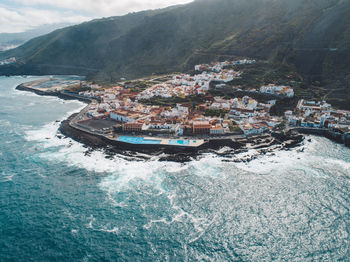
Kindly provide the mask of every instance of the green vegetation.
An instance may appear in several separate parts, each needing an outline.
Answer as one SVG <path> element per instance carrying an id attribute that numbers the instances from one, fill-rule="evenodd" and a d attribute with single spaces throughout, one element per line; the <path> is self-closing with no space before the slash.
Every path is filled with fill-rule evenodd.
<path id="1" fill-rule="evenodd" d="M 241 98 L 245 96 L 248 96 L 253 98 L 261 102 L 267 102 L 271 100 L 281 99 L 279 97 L 267 94 L 260 93 L 256 92 L 240 91 L 236 91 L 238 90 L 231 88 L 233 87 L 228 87 L 226 88 L 222 88 L 216 89 L 214 88 L 209 90 L 209 94 L 213 96 L 221 96 L 225 98 L 226 99 L 237 98 Z"/>
<path id="2" fill-rule="evenodd" d="M 277 100 L 275 105 L 271 107 L 270 113 L 271 115 L 282 116 L 283 116 L 285 111 L 290 110 L 292 110 L 293 111 L 297 105 L 299 98 L 287 99 L 289 98 L 285 98 L 283 99 Z"/>
<path id="3" fill-rule="evenodd" d="M 150 87 L 153 85 L 154 85 L 154 83 L 147 81 L 127 81 L 129 82 L 125 82 L 125 85 L 132 89 L 133 92 L 141 92 Z"/>
<path id="4" fill-rule="evenodd" d="M 219 110 L 211 109 L 207 109 L 204 114 L 205 116 L 214 117 L 219 117 L 224 118 L 226 114 L 227 113 L 223 110 L 217 109 Z"/>
<path id="5" fill-rule="evenodd" d="M 78 86 L 72 86 L 68 88 L 67 87 L 67 91 L 73 92 L 76 93 L 87 91 L 91 91 L 91 88 L 77 85 Z"/>
<path id="6" fill-rule="evenodd" d="M 192 96 L 188 97 L 183 97 L 185 98 L 179 97 L 164 98 L 162 97 L 153 97 L 149 99 L 143 99 L 139 100 L 140 103 L 148 105 L 170 106 L 174 106 L 178 103 L 192 104 L 195 105 L 199 103 L 201 103 L 206 100 L 205 99 L 203 96 Z"/>
<path id="7" fill-rule="evenodd" d="M 259 61 L 254 64 L 246 65 L 230 66 L 225 68 L 235 69 L 233 70 L 238 71 L 244 71 L 241 77 L 230 82 L 228 85 L 233 86 L 238 86 L 242 89 L 258 88 L 263 85 L 272 83 L 280 85 L 291 85 L 295 86 L 303 80 L 296 74 L 294 69 L 286 66 L 282 66 L 278 67 L 272 63 L 268 61 Z"/>
<path id="8" fill-rule="evenodd" d="M 234 133 L 239 134 L 243 133 L 241 129 L 240 129 L 238 125 L 237 125 L 232 122 L 231 122 L 229 126 L 230 132 Z"/>
<path id="9" fill-rule="evenodd" d="M 41 26 L 19 33 L 0 33 L 0 51 L 2 50 L 6 50 L 6 47 L 17 46 L 24 44 L 24 43 L 33 38 L 42 35 L 46 34 L 55 30 L 59 28 L 62 28 L 69 25 L 68 23 L 58 23 L 60 24 L 46 25 Z"/>

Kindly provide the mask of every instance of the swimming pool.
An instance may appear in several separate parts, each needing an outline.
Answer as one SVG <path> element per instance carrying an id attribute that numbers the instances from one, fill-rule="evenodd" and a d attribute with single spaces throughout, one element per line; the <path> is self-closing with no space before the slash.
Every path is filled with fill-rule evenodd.
<path id="1" fill-rule="evenodd" d="M 186 140 L 168 140 L 168 145 L 190 145 L 190 142 L 192 141 Z"/>
<path id="2" fill-rule="evenodd" d="M 160 144 L 161 142 L 161 140 L 151 139 L 146 139 L 142 137 L 126 137 L 122 136 L 117 139 L 117 141 L 122 142 L 133 144 Z"/>

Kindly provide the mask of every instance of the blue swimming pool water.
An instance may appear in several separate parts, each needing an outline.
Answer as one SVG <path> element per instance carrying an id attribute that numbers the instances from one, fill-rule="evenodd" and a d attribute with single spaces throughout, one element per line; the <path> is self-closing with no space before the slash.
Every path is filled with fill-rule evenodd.
<path id="1" fill-rule="evenodd" d="M 117 141 L 122 142 L 134 144 L 160 144 L 161 142 L 161 140 L 156 140 L 146 139 L 142 137 L 119 137 L 117 140 Z"/>
<path id="2" fill-rule="evenodd" d="M 168 143 L 168 145 L 189 145 L 190 143 L 190 141 L 188 140 L 169 140 Z"/>
<path id="3" fill-rule="evenodd" d="M 122 142 L 134 144 L 160 144 L 161 142 L 161 140 L 153 139 L 146 139 L 142 137 L 130 137 L 122 136 L 118 138 L 117 141 Z M 189 140 L 168 140 L 168 145 L 186 146 L 190 145 L 191 141 Z"/>

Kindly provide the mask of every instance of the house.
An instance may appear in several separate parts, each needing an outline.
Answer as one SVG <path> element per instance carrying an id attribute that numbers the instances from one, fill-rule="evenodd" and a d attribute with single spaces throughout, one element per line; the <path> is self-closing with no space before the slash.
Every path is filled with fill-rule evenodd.
<path id="1" fill-rule="evenodd" d="M 221 125 L 215 125 L 217 126 L 213 126 L 210 130 L 210 135 L 223 135 L 225 130 Z"/>
<path id="2" fill-rule="evenodd" d="M 267 131 L 267 130 L 266 126 L 255 124 L 242 124 L 244 125 L 239 125 L 240 129 L 243 131 L 244 135 L 249 136 L 260 134 L 261 134 Z"/>
<path id="3" fill-rule="evenodd" d="M 289 118 L 293 116 L 293 113 L 290 109 L 289 111 L 285 111 L 284 115 L 285 115 L 286 118 Z"/>
<path id="4" fill-rule="evenodd" d="M 124 123 L 122 127 L 124 132 L 140 132 L 142 131 L 143 123 L 135 122 L 127 122 L 129 123 Z"/>
<path id="5" fill-rule="evenodd" d="M 105 114 L 101 113 L 99 113 L 95 110 L 92 110 L 88 112 L 88 116 L 94 119 L 101 119 L 105 117 Z"/>
<path id="6" fill-rule="evenodd" d="M 195 71 L 201 71 L 201 67 L 203 66 L 199 65 L 195 65 Z"/>
<path id="7" fill-rule="evenodd" d="M 212 126 L 209 123 L 209 121 L 194 121 L 193 124 L 193 134 L 210 134 L 210 130 Z"/>
<path id="8" fill-rule="evenodd" d="M 129 118 L 127 112 L 121 111 L 112 111 L 110 114 L 110 118 L 121 122 L 132 122 L 133 120 Z"/>
<path id="9" fill-rule="evenodd" d="M 260 93 L 264 93 L 274 95 L 278 95 L 285 96 L 290 98 L 294 96 L 294 89 L 289 86 L 277 86 L 273 84 L 271 84 L 269 85 L 260 87 Z"/>
<path id="10" fill-rule="evenodd" d="M 149 129 L 155 129 L 164 130 L 168 130 L 172 129 L 173 125 L 168 124 L 163 122 L 156 122 L 154 121 L 149 124 Z"/>

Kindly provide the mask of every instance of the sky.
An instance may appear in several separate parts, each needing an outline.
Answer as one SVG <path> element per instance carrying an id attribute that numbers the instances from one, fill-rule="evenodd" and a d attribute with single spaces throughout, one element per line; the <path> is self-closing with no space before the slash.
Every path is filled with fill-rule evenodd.
<path id="1" fill-rule="evenodd" d="M 42 25 L 63 23 L 76 24 L 96 18 L 123 15 L 131 12 L 135 12 L 143 10 L 161 8 L 178 4 L 183 4 L 191 2 L 193 0 L 0 0 L 0 33 L 13 33 L 22 32 Z"/>

